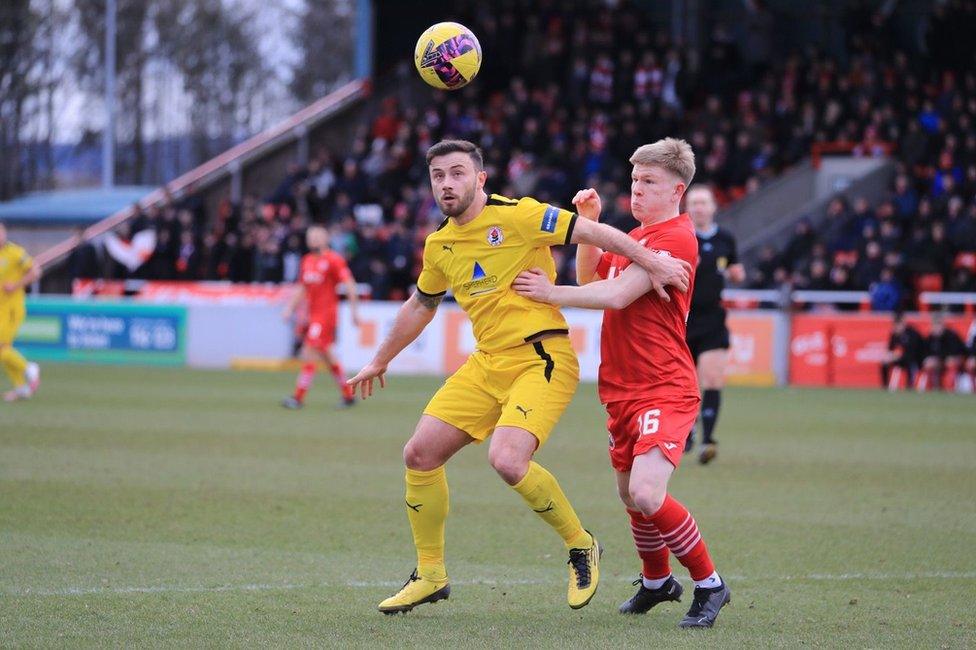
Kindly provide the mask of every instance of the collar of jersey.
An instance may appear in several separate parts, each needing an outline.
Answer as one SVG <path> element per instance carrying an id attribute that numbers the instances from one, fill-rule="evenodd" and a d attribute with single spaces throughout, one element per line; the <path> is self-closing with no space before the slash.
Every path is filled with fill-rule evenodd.
<path id="1" fill-rule="evenodd" d="M 717 223 L 713 223 L 709 229 L 703 230 L 698 230 L 696 227 L 696 234 L 700 237 L 704 239 L 708 239 L 714 236 L 718 231 L 719 227 Z"/>

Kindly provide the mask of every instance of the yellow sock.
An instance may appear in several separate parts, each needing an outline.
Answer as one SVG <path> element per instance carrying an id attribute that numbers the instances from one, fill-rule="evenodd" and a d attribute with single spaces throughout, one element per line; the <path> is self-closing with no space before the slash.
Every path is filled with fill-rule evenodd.
<path id="1" fill-rule="evenodd" d="M 417 554 L 418 574 L 426 579 L 438 581 L 447 579 L 444 558 L 445 536 L 445 523 L 449 510 L 449 494 L 445 469 L 441 467 L 428 471 L 406 470 L 406 505 Z"/>
<path id="2" fill-rule="evenodd" d="M 25 383 L 24 373 L 27 366 L 27 361 L 20 353 L 11 346 L 7 345 L 0 348 L 0 360 L 8 377 L 15 388 L 19 387 Z"/>
<path id="3" fill-rule="evenodd" d="M 529 465 L 529 470 L 520 482 L 512 487 L 519 493 L 529 506 L 561 536 L 567 548 L 588 548 L 592 542 L 591 536 L 584 530 L 578 517 L 553 475 L 532 460 Z"/>

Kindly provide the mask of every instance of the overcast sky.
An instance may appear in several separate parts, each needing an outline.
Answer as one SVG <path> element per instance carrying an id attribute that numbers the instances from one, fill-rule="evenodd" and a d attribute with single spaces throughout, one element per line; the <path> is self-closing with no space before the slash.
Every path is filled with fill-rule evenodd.
<path id="1" fill-rule="evenodd" d="M 258 23 L 255 33 L 259 35 L 258 48 L 274 73 L 267 83 L 283 90 L 290 79 L 290 68 L 299 58 L 299 51 L 293 46 L 289 35 L 296 23 L 296 17 L 305 5 L 306 0 L 223 0 L 225 5 L 255 12 Z M 101 131 L 105 120 L 105 105 L 101 94 L 89 95 L 81 91 L 63 63 L 58 72 L 61 81 L 54 93 L 55 140 L 60 143 L 75 143 L 86 130 Z M 166 107 L 164 111 L 148 111 L 145 136 L 147 140 L 182 134 L 187 130 L 188 99 L 183 92 L 179 75 L 158 65 L 148 69 L 144 82 L 147 107 Z M 262 118 L 265 127 L 288 115 L 297 108 L 294 104 L 284 101 L 263 107 Z M 62 43 L 60 59 L 65 60 L 72 39 L 78 35 L 69 27 L 59 33 L 58 43 Z M 38 122 L 27 125 L 27 132 L 41 134 L 47 131 L 42 117 Z M 72 0 L 55 0 L 63 7 L 70 7 Z M 273 94 L 284 98 L 285 92 Z"/>

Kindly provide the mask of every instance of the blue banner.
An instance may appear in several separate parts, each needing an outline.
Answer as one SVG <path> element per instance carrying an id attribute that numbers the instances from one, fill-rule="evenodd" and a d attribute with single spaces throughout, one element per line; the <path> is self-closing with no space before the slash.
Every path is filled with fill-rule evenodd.
<path id="1" fill-rule="evenodd" d="M 184 365 L 186 360 L 186 306 L 148 305 L 125 301 L 83 301 L 38 297 L 27 300 L 27 316 L 14 343 L 31 359 L 43 360 L 164 365 Z"/>

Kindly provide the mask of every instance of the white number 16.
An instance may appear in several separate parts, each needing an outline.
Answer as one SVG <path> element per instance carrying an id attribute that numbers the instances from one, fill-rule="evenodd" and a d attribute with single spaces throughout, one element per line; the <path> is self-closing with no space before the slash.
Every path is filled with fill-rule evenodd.
<path id="1" fill-rule="evenodd" d="M 638 429 L 641 436 L 646 435 L 653 435 L 659 430 L 659 418 L 661 414 L 660 409 L 652 409 L 638 416 Z"/>

